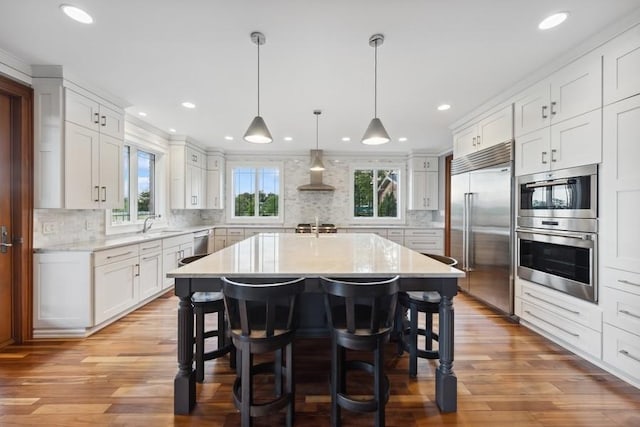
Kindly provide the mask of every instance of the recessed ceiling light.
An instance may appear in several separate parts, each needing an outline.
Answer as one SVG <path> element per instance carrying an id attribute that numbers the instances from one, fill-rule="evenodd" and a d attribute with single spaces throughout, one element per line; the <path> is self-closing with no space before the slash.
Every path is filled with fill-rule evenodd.
<path id="1" fill-rule="evenodd" d="M 342 137 L 342 141 L 347 142 L 351 140 L 351 138 L 349 137 Z"/>
<path id="2" fill-rule="evenodd" d="M 407 138 L 405 137 L 402 137 L 398 138 L 398 140 L 399 142 L 403 142 L 407 141 Z"/>
<path id="3" fill-rule="evenodd" d="M 539 23 L 538 28 L 542 30 L 546 30 L 557 26 L 564 22 L 568 16 L 568 12 L 560 12 L 551 15 L 547 17 Z"/>
<path id="4" fill-rule="evenodd" d="M 176 132 L 176 129 L 172 128 L 169 128 L 169 132 L 174 133 Z"/>
<path id="5" fill-rule="evenodd" d="M 287 141 L 291 141 L 294 139 L 291 137 L 284 137 L 284 140 Z"/>
<path id="6" fill-rule="evenodd" d="M 224 138 L 225 140 L 232 141 L 234 138 L 231 136 L 225 136 Z"/>
<path id="7" fill-rule="evenodd" d="M 448 104 L 442 104 L 437 107 L 437 110 L 441 111 L 445 111 L 450 109 L 452 107 Z"/>
<path id="8" fill-rule="evenodd" d="M 76 21 L 85 24 L 89 24 L 93 23 L 93 18 L 84 10 L 72 5 L 62 4 L 60 8 L 67 16 Z"/>
<path id="9" fill-rule="evenodd" d="M 144 117 L 148 116 L 147 115 L 147 113 L 145 112 L 140 111 L 142 112 L 138 112 L 138 115 Z"/>
<path id="10" fill-rule="evenodd" d="M 191 102 L 186 101 L 181 103 L 182 106 L 189 109 L 193 109 L 197 107 L 196 106 L 195 104 Z"/>

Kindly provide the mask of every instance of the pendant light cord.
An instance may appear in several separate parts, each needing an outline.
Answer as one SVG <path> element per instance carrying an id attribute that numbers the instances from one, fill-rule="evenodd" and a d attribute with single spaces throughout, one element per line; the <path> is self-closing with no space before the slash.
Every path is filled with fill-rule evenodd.
<path id="1" fill-rule="evenodd" d="M 316 114 L 316 152 L 318 149 L 319 132 L 318 129 L 318 118 L 319 114 Z"/>
<path id="2" fill-rule="evenodd" d="M 260 53 L 259 51 L 260 47 L 260 42 L 258 38 L 257 47 L 257 69 L 258 73 L 257 74 L 257 87 L 258 91 L 257 102 L 257 110 L 258 114 L 256 115 L 260 116 Z"/>
<path id="3" fill-rule="evenodd" d="M 378 42 L 376 39 L 375 43 L 374 64 L 374 118 L 377 118 L 377 52 Z"/>

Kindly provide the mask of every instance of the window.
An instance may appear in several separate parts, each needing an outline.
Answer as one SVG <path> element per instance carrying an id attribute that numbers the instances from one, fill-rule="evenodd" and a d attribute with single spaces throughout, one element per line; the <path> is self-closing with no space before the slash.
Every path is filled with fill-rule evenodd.
<path id="1" fill-rule="evenodd" d="M 400 219 L 399 186 L 400 168 L 355 168 L 352 175 L 353 181 L 353 217 L 359 219 L 366 218 L 396 220 Z"/>
<path id="2" fill-rule="evenodd" d="M 156 214 L 156 155 L 152 153 L 141 150 L 131 145 L 125 145 L 123 149 L 123 181 L 124 207 L 121 209 L 113 209 L 111 212 L 111 224 L 125 224 L 136 223 Z"/>
<path id="3" fill-rule="evenodd" d="M 231 194 L 233 202 L 231 206 L 231 219 L 240 220 L 246 219 L 271 221 L 280 220 L 282 209 L 280 194 L 282 186 L 281 177 L 281 168 L 276 166 L 257 166 L 240 165 L 230 167 L 231 179 Z"/>

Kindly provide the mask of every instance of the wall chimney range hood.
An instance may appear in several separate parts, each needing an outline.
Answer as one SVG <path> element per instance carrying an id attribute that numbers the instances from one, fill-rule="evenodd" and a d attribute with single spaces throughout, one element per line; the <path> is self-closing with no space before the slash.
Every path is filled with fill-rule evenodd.
<path id="1" fill-rule="evenodd" d="M 322 179 L 323 171 L 315 171 L 311 170 L 310 173 L 310 183 L 298 187 L 298 191 L 334 191 L 335 189 L 332 185 L 323 184 Z M 317 155 L 321 160 L 322 156 L 322 150 L 311 150 L 311 159 L 314 159 Z"/>

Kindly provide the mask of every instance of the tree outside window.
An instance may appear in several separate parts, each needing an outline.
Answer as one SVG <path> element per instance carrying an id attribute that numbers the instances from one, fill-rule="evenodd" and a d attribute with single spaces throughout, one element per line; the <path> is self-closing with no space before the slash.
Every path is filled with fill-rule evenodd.
<path id="1" fill-rule="evenodd" d="M 125 145 L 123 148 L 123 183 L 124 205 L 122 209 L 113 209 L 111 215 L 111 220 L 112 224 L 130 224 L 156 214 L 156 166 L 156 155 L 143 151 L 131 145 Z"/>
<path id="2" fill-rule="evenodd" d="M 354 170 L 353 181 L 354 185 L 353 194 L 354 217 L 383 218 L 398 218 L 398 189 L 399 169 L 373 169 L 360 169 Z"/>
<path id="3" fill-rule="evenodd" d="M 233 217 L 278 217 L 280 210 L 279 200 L 280 188 L 280 172 L 279 168 L 267 167 L 238 167 L 232 169 L 234 208 Z"/>

